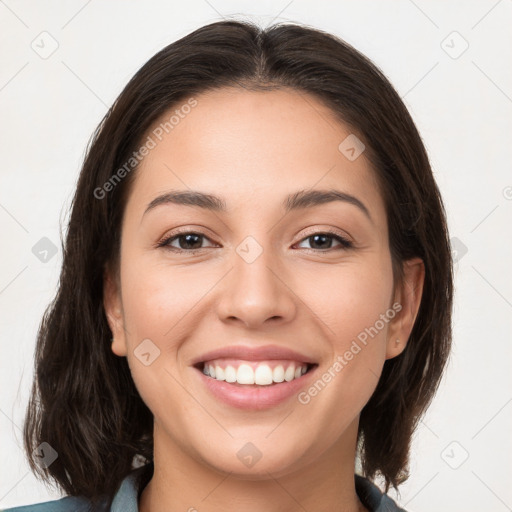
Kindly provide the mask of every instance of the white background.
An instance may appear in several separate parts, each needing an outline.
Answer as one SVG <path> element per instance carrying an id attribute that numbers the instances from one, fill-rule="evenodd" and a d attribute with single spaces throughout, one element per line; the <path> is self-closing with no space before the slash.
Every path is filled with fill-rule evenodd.
<path id="1" fill-rule="evenodd" d="M 468 249 L 456 265 L 456 298 L 454 316 L 454 351 L 442 386 L 414 439 L 411 457 L 411 477 L 401 488 L 401 495 L 389 494 L 409 511 L 512 511 L 511 461 L 512 401 L 511 371 L 512 339 L 512 245 L 511 241 L 512 199 L 511 145 L 512 121 L 512 0 L 456 1 L 391 0 L 359 1 L 292 0 L 255 2 L 214 0 L 177 1 L 101 1 L 37 2 L 2 0 L 0 4 L 0 151 L 0 221 L 1 237 L 0 288 L 0 367 L 0 426 L 2 462 L 0 466 L 0 508 L 59 498 L 59 492 L 48 490 L 29 473 L 22 450 L 21 428 L 32 377 L 32 360 L 37 329 L 44 309 L 55 294 L 61 262 L 60 223 L 65 226 L 67 211 L 88 139 L 106 111 L 136 70 L 160 49 L 206 23 L 229 17 L 250 18 L 264 25 L 279 21 L 298 21 L 339 35 L 367 55 L 384 71 L 404 99 L 424 139 L 447 209 L 451 235 Z M 58 247 L 58 253 L 44 264 L 31 251 L 40 238 L 47 237 Z M 46 31 L 59 43 L 55 53 L 43 60 L 30 45 L 51 46 Z"/>

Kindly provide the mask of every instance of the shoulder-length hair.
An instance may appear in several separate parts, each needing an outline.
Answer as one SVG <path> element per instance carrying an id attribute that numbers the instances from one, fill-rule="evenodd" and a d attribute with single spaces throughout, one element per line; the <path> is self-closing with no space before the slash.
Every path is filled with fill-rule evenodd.
<path id="1" fill-rule="evenodd" d="M 103 306 L 103 282 L 105 268 L 118 265 L 121 220 L 135 171 L 118 172 L 133 157 L 153 123 L 174 106 L 197 94 L 226 86 L 243 87 L 249 90 L 291 89 L 317 97 L 362 139 L 385 201 L 389 231 L 389 242 L 396 280 L 401 278 L 402 261 L 420 256 L 425 264 L 425 279 L 420 308 L 406 348 L 400 356 L 386 361 L 376 390 L 361 412 L 358 436 L 358 452 L 364 477 L 383 476 L 387 492 L 391 484 L 395 488 L 407 478 L 411 437 L 438 387 L 451 346 L 452 264 L 445 211 L 422 140 L 402 100 L 381 71 L 372 62 L 341 39 L 320 30 L 293 23 L 277 24 L 264 30 L 250 22 L 233 20 L 208 24 L 159 51 L 133 76 L 99 125 L 91 139 L 76 188 L 63 249 L 63 262 L 57 295 L 44 314 L 37 337 L 34 381 L 24 427 L 24 446 L 33 472 L 45 481 L 57 483 L 68 495 L 84 495 L 95 501 L 102 495 L 113 495 L 123 478 L 135 467 L 135 460 L 153 461 L 153 417 L 134 385 L 126 359 L 115 356 L 111 350 L 111 334 Z M 34 450 L 45 441 L 59 454 L 49 468 L 39 465 Z"/>

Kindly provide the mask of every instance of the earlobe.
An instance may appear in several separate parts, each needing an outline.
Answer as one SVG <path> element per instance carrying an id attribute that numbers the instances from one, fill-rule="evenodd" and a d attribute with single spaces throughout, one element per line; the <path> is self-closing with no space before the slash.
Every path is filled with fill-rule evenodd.
<path id="1" fill-rule="evenodd" d="M 403 262 L 403 280 L 397 287 L 395 295 L 395 302 L 400 305 L 400 310 L 389 327 L 386 354 L 386 359 L 390 359 L 399 355 L 404 351 L 411 333 L 420 307 L 425 275 L 425 267 L 422 258 L 414 258 Z"/>
<path id="2" fill-rule="evenodd" d="M 127 352 L 122 305 L 120 294 L 120 287 L 117 279 L 113 277 L 111 271 L 105 270 L 104 277 L 103 302 L 106 316 L 112 333 L 111 349 L 113 353 L 119 356 L 126 356 Z"/>
<path id="3" fill-rule="evenodd" d="M 120 340 L 116 338 L 112 338 L 111 343 L 111 349 L 114 354 L 121 357 L 125 357 L 127 354 L 126 346 L 125 342 Z"/>

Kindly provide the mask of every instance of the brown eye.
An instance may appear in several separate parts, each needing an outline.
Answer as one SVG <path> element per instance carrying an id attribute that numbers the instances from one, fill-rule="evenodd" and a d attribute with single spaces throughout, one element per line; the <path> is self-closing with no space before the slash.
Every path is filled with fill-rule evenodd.
<path id="1" fill-rule="evenodd" d="M 200 233 L 190 232 L 184 232 L 168 237 L 158 244 L 158 247 L 163 247 L 172 251 L 181 252 L 194 252 L 206 248 L 202 246 L 203 239 L 209 240 L 206 236 Z M 178 244 L 174 245 L 171 244 Z"/>
<path id="2" fill-rule="evenodd" d="M 330 232 L 320 232 L 308 236 L 299 243 L 303 243 L 303 241 L 309 241 L 312 250 L 324 251 L 332 248 L 333 240 L 337 241 L 341 247 L 341 249 L 347 249 L 353 247 L 353 244 L 348 240 L 344 238 L 337 234 Z"/>

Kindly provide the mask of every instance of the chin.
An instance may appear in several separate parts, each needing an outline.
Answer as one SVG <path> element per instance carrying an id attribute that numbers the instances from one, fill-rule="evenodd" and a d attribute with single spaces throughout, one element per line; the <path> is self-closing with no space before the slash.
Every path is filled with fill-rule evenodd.
<path id="1" fill-rule="evenodd" d="M 229 473 L 230 477 L 242 480 L 268 480 L 270 474 L 274 477 L 280 477 L 291 473 L 295 471 L 303 464 L 303 456 L 299 456 L 296 448 L 297 444 L 293 445 L 293 442 L 286 451 L 282 446 L 280 451 L 267 440 L 266 447 L 259 449 L 257 446 L 257 440 L 254 444 L 249 441 L 241 443 L 239 441 L 234 448 L 227 448 L 220 453 L 213 454 L 210 452 L 206 458 L 203 454 L 202 460 L 216 471 L 222 473 Z"/>

